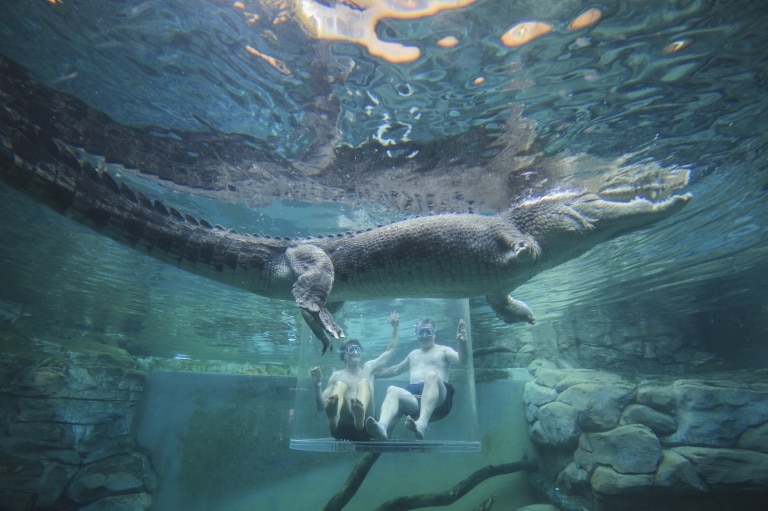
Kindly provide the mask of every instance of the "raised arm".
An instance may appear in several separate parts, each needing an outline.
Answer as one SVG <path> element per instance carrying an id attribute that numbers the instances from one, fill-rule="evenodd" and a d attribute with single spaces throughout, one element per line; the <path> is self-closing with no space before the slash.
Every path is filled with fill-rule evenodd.
<path id="1" fill-rule="evenodd" d="M 371 369 L 374 373 L 389 362 L 394 354 L 398 343 L 399 314 L 396 312 L 392 312 L 389 317 L 388 320 L 392 327 L 392 332 L 389 344 L 384 352 L 375 359 L 368 362 L 371 366 Z"/>
<path id="2" fill-rule="evenodd" d="M 460 319 L 459 322 L 456 335 L 456 339 L 458 356 L 458 364 L 465 364 L 468 359 L 468 342 L 467 334 L 466 325 L 463 319 Z"/>
<path id="3" fill-rule="evenodd" d="M 397 346 L 398 342 L 399 315 L 395 310 L 394 310 L 390 315 L 388 319 L 393 328 L 389 345 L 386 350 L 393 353 Z"/>

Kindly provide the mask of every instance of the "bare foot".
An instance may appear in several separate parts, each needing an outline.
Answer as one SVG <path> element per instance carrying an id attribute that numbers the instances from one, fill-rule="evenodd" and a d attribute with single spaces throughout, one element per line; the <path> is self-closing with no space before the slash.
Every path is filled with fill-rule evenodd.
<path id="1" fill-rule="evenodd" d="M 365 428 L 368 433 L 374 438 L 378 440 L 387 440 L 387 434 L 385 428 L 378 423 L 373 417 L 368 417 L 365 422 Z"/>
<path id="2" fill-rule="evenodd" d="M 413 420 L 412 417 L 408 416 L 405 422 L 405 427 L 413 432 L 418 440 L 424 440 L 424 434 L 426 427 L 421 425 L 416 421 Z"/>
<path id="3" fill-rule="evenodd" d="M 360 400 L 356 398 L 352 398 L 350 402 L 351 404 L 351 408 L 354 421 L 354 425 L 355 429 L 359 431 L 363 430 L 364 426 L 365 416 L 365 410 L 363 404 Z"/>
<path id="4" fill-rule="evenodd" d="M 329 427 L 331 431 L 336 430 L 338 426 L 340 411 L 339 401 L 337 395 L 332 395 L 327 398 L 325 410 L 329 419 Z"/>

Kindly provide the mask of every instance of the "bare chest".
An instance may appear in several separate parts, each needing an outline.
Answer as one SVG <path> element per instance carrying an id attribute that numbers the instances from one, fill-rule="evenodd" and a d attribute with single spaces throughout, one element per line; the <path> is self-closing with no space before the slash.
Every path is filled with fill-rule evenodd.
<path id="1" fill-rule="evenodd" d="M 426 351 L 418 350 L 412 352 L 410 363 L 410 379 L 411 383 L 419 383 L 425 380 L 429 372 L 435 372 L 443 381 L 447 381 L 449 365 L 443 349 L 438 347 Z"/>

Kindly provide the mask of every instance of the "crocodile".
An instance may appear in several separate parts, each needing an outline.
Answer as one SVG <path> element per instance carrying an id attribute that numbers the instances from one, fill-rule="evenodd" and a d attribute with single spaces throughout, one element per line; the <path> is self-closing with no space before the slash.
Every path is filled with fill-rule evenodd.
<path id="1" fill-rule="evenodd" d="M 48 135 L 33 124 L 17 118 L 7 122 L 0 133 L 0 173 L 4 181 L 60 213 L 134 249 L 193 273 L 270 298 L 295 301 L 306 323 L 323 344 L 323 353 L 344 333 L 331 314 L 346 301 L 402 297 L 467 298 L 483 295 L 498 317 L 507 323 L 536 321 L 530 307 L 508 294 L 537 274 L 583 254 L 596 244 L 667 218 L 685 206 L 691 198 L 691 193 L 642 196 L 643 189 L 633 196 L 617 193 L 562 192 L 522 201 L 495 215 L 460 213 L 415 217 L 355 233 L 303 238 L 283 238 L 238 233 L 193 217 L 135 191 L 104 168 L 98 168 L 77 149 Z"/>

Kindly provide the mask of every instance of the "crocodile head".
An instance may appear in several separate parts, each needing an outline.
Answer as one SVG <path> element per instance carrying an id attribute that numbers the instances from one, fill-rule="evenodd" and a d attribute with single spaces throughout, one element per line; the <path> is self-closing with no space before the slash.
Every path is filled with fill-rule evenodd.
<path id="1" fill-rule="evenodd" d="M 509 212 L 511 219 L 521 231 L 532 236 L 538 244 L 541 261 L 545 267 L 552 267 L 585 252 L 597 244 L 625 233 L 639 229 L 666 218 L 683 208 L 693 196 L 689 193 L 653 199 L 637 195 L 629 199 L 619 193 L 609 197 L 601 193 L 561 193 L 523 202 L 512 208 Z"/>

